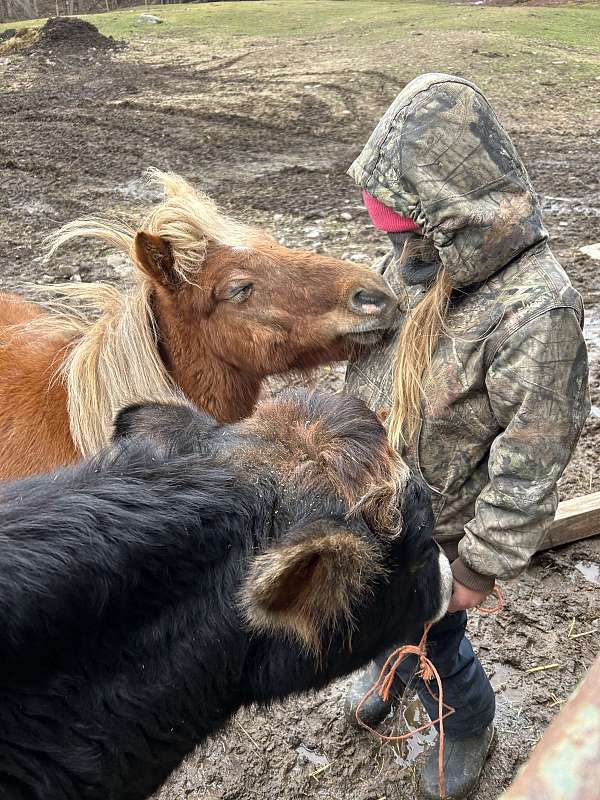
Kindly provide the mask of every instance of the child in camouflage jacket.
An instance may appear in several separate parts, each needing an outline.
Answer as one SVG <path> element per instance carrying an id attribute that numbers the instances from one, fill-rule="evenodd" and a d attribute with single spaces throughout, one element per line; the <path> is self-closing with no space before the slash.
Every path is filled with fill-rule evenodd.
<path id="1" fill-rule="evenodd" d="M 388 233 L 393 247 L 377 266 L 400 297 L 397 325 L 376 347 L 349 365 L 345 388 L 386 416 L 390 436 L 409 465 L 430 486 L 436 518 L 436 536 L 452 562 L 454 590 L 448 615 L 430 632 L 430 654 L 443 679 L 445 700 L 456 712 L 446 720 L 445 774 L 448 799 L 466 797 L 477 784 L 493 738 L 494 692 L 465 635 L 466 610 L 479 604 L 499 578 L 514 578 L 524 570 L 552 524 L 558 501 L 556 484 L 572 454 L 589 409 L 587 351 L 582 333 L 583 303 L 548 246 L 539 204 L 525 169 L 511 141 L 482 92 L 466 79 L 440 74 L 426 74 L 409 83 L 385 113 L 349 172 L 359 186 L 374 225 Z M 378 676 L 385 653 L 360 677 L 346 699 L 346 714 L 353 721 L 357 702 Z M 438 798 L 437 752 L 431 753 L 422 770 L 421 787 L 426 798 Z M 363 710 L 373 725 L 385 717 L 390 708 L 374 695 Z M 431 716 L 437 712 L 423 684 L 418 693 Z M 400 678 L 408 679 L 415 666 L 407 663 Z"/>

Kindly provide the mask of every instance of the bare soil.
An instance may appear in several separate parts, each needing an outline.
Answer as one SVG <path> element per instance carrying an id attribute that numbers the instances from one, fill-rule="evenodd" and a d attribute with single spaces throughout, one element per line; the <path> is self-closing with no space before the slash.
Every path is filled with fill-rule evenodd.
<path id="1" fill-rule="evenodd" d="M 555 251 L 587 303 L 594 411 L 561 486 L 563 498 L 600 489 L 596 460 L 600 441 L 600 264 L 579 252 L 579 246 L 600 241 L 599 128 L 591 100 L 600 85 L 591 77 L 565 84 L 560 67 L 574 56 L 558 48 L 542 52 L 521 47 L 516 62 L 514 52 L 499 54 L 482 34 L 477 42 L 462 34 L 426 37 L 416 30 L 398 46 L 393 34 L 375 47 L 327 34 L 286 41 L 256 37 L 174 43 L 140 38 L 125 50 L 57 47 L 0 57 L 2 108 L 0 144 L 0 237 L 2 257 L 0 288 L 17 290 L 25 281 L 126 280 L 125 262 L 99 244 L 78 243 L 48 265 L 41 263 L 42 239 L 51 229 L 83 213 L 114 210 L 135 214 L 155 198 L 138 180 L 146 167 L 153 165 L 182 173 L 242 218 L 269 227 L 282 241 L 369 263 L 387 248 L 385 239 L 370 227 L 357 191 L 345 172 L 378 118 L 404 82 L 422 70 L 437 68 L 463 73 L 483 84 L 516 142 L 542 198 Z M 314 797 L 362 800 L 415 798 L 415 763 L 428 741 L 414 740 L 405 754 L 349 729 L 340 714 L 346 680 L 317 694 L 292 700 L 267 710 L 249 709 L 190 756 L 157 795 L 161 800 L 252 799 Z M 472 614 L 470 632 L 497 691 L 499 738 L 475 797 L 480 800 L 496 799 L 597 654 L 600 544 L 597 538 L 536 557 L 524 577 L 505 585 L 506 610 L 497 618 Z M 343 379 L 342 365 L 323 370 L 314 381 L 337 390 Z M 515 65 L 510 76 L 501 64 L 510 57 Z M 530 674 L 530 668 L 556 665 Z"/>

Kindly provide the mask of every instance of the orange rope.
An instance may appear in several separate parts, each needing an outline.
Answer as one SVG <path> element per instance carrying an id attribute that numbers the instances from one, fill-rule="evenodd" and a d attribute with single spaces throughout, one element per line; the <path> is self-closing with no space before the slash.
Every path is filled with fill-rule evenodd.
<path id="1" fill-rule="evenodd" d="M 437 723 L 439 727 L 438 776 L 440 795 L 442 800 L 446 797 L 443 761 L 445 740 L 444 727 L 444 720 L 456 710 L 443 702 L 443 688 L 440 676 L 436 668 L 426 654 L 427 637 L 432 623 L 425 623 L 423 635 L 418 645 L 404 645 L 393 651 L 387 659 L 376 682 L 360 700 L 355 713 L 357 723 L 382 741 L 397 742 L 406 740 L 418 733 L 429 729 Z M 430 694 L 438 703 L 438 718 L 404 734 L 395 736 L 381 734 L 372 728 L 360 718 L 359 713 L 366 700 L 377 691 L 384 702 L 388 702 L 396 671 L 403 660 L 410 654 L 417 656 L 419 660 L 418 674 L 424 682 Z M 499 588 L 495 587 L 493 593 L 497 599 L 497 605 L 491 608 L 477 607 L 478 612 L 487 614 L 499 613 L 504 606 L 504 598 Z M 437 696 L 428 683 L 435 678 L 437 686 Z"/>
<path id="2" fill-rule="evenodd" d="M 492 607 L 487 607 L 479 606 L 475 609 L 480 613 L 485 614 L 493 614 L 498 613 L 502 611 L 504 607 L 504 597 L 501 591 L 498 587 L 494 587 L 492 594 L 494 594 L 497 599 L 497 604 Z"/>

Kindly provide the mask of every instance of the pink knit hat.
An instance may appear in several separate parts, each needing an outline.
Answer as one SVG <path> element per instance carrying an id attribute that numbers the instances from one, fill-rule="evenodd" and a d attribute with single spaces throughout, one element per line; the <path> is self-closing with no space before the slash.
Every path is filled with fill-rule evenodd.
<path id="1" fill-rule="evenodd" d="M 421 229 L 409 218 L 401 215 L 379 201 L 365 191 L 362 192 L 363 200 L 372 222 L 375 227 L 388 233 L 418 231 Z"/>

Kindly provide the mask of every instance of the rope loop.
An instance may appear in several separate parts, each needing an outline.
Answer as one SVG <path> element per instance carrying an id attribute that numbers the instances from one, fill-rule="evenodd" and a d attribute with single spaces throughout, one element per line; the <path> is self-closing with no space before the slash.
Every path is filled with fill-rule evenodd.
<path id="1" fill-rule="evenodd" d="M 355 715 L 358 724 L 383 742 L 402 742 L 421 732 L 428 730 L 433 726 L 439 725 L 438 775 L 440 798 L 446 798 L 443 762 L 445 740 L 444 727 L 444 720 L 456 711 L 444 702 L 442 681 L 438 671 L 426 654 L 427 639 L 432 623 L 426 623 L 419 645 L 404 645 L 396 649 L 390 654 L 381 670 L 377 680 L 361 699 L 356 709 Z M 388 703 L 396 672 L 402 661 L 409 655 L 417 656 L 419 663 L 417 674 L 425 683 L 427 690 L 438 705 L 438 714 L 436 719 L 428 722 L 413 730 L 401 735 L 385 735 L 372 728 L 360 718 L 360 712 L 367 699 L 377 692 L 384 702 Z M 490 608 L 478 606 L 477 609 L 480 613 L 491 614 L 499 613 L 504 607 L 504 597 L 499 587 L 494 587 L 493 592 L 497 600 L 496 606 Z M 437 695 L 429 685 L 434 679 L 436 683 Z"/>

